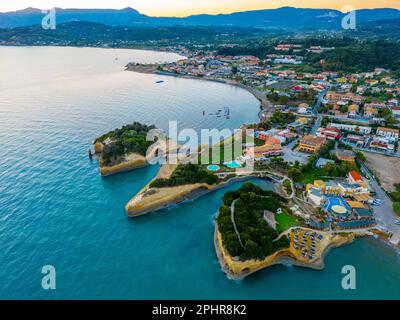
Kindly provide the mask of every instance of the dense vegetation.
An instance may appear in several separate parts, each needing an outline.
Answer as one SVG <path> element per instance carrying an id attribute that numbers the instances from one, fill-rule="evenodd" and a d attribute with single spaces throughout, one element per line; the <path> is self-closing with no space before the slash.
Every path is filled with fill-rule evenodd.
<path id="1" fill-rule="evenodd" d="M 320 179 L 324 180 L 328 178 L 328 177 L 333 178 L 346 177 L 349 171 L 360 171 L 356 163 L 349 162 L 343 161 L 337 161 L 334 163 L 330 163 L 326 164 L 323 168 L 319 168 L 315 167 L 316 162 L 318 158 L 313 156 L 312 156 L 307 164 L 303 165 L 295 165 L 288 170 L 288 174 L 297 182 L 308 183 L 312 183 L 316 180 Z M 327 158 L 334 160 L 336 156 L 332 156 Z"/>
<path id="2" fill-rule="evenodd" d="M 250 183 L 245 183 L 239 190 L 226 193 L 223 198 L 223 205 L 219 211 L 219 215 L 217 219 L 218 227 L 222 237 L 223 244 L 231 256 L 238 257 L 242 260 L 255 259 L 262 259 L 283 248 L 287 248 L 289 244 L 287 237 L 282 237 L 279 241 L 273 242 L 278 236 L 278 232 L 271 228 L 263 218 L 263 213 L 266 209 L 275 213 L 280 206 L 281 197 L 272 191 L 266 191 L 255 185 Z M 244 248 L 241 245 L 235 232 L 231 219 L 231 204 L 235 199 L 239 199 L 235 203 L 235 222 L 239 232 Z"/>
<path id="3" fill-rule="evenodd" d="M 359 37 L 366 38 L 381 38 L 386 39 L 391 38 L 400 39 L 400 19 L 383 19 L 385 20 L 376 21 L 372 24 L 368 23 L 361 24 L 360 28 L 357 28 L 357 33 Z"/>
<path id="4" fill-rule="evenodd" d="M 154 143 L 151 141 L 147 141 L 146 137 L 149 131 L 155 128 L 155 126 L 149 126 L 136 122 L 132 124 L 126 125 L 121 128 L 113 130 L 95 140 L 95 144 L 96 143 L 100 142 L 105 144 L 102 156 L 105 163 L 108 163 L 119 156 L 123 155 L 127 153 L 134 152 L 142 155 L 146 155 L 146 150 Z M 108 139 L 108 143 L 104 143 Z"/>
<path id="5" fill-rule="evenodd" d="M 291 112 L 285 113 L 279 112 L 281 111 L 277 111 L 273 113 L 273 115 L 263 122 L 250 124 L 248 126 L 249 129 L 268 130 L 269 130 L 276 127 L 282 128 L 286 128 L 286 125 L 291 123 L 295 121 L 297 117 L 296 116 L 295 114 Z M 265 144 L 265 141 L 262 142 L 261 145 Z M 255 143 L 257 144 L 257 139 L 255 139 Z"/>
<path id="6" fill-rule="evenodd" d="M 281 95 L 274 91 L 267 95 L 268 99 L 275 104 L 285 105 L 289 103 L 291 105 L 299 105 L 299 104 L 304 102 L 310 105 L 312 105 L 314 101 L 316 96 L 316 92 L 313 90 L 301 90 L 300 92 L 289 95 L 291 96 Z"/>
<path id="7" fill-rule="evenodd" d="M 313 37 L 298 39 L 288 39 L 283 42 L 288 43 L 302 44 L 303 50 L 296 54 L 305 56 L 306 65 L 289 67 L 297 69 L 306 67 L 314 72 L 318 71 L 327 70 L 350 72 L 365 72 L 373 70 L 377 67 L 387 68 L 395 71 L 400 70 L 400 43 L 396 40 L 361 40 L 350 37 L 321 37 Z M 250 54 L 265 60 L 267 55 L 275 53 L 282 54 L 274 49 L 275 45 L 282 41 L 274 40 L 272 41 L 260 41 L 256 43 L 246 43 L 238 46 L 227 48 L 221 48 L 218 53 L 231 55 Z M 311 53 L 306 51 L 310 46 L 333 47 L 336 49 L 326 51 L 322 53 Z M 323 67 L 320 63 L 321 59 L 325 60 Z M 291 49 L 285 54 L 293 54 Z M 301 70 L 296 71 L 301 72 Z"/>
<path id="8" fill-rule="evenodd" d="M 202 183 L 206 183 L 212 185 L 218 182 L 218 178 L 216 176 L 205 169 L 200 165 L 189 163 L 187 164 L 180 164 L 174 171 L 169 179 L 156 179 L 153 183 L 152 181 L 151 187 L 161 188 L 166 187 L 170 187 L 184 185 L 189 184 Z"/>
<path id="9" fill-rule="evenodd" d="M 393 70 L 400 70 L 400 43 L 383 40 L 379 40 L 377 41 L 355 42 L 345 46 L 336 48 L 335 50 L 325 52 L 325 53 L 313 55 L 309 57 L 309 62 L 319 63 L 320 59 L 325 59 L 324 69 L 338 71 L 348 71 L 355 72 L 370 71 L 377 67 L 380 67 Z"/>
<path id="10" fill-rule="evenodd" d="M 223 27 L 198 27 L 194 26 L 190 27 L 178 26 L 158 27 L 130 27 L 110 26 L 99 23 L 80 21 L 76 21 L 57 25 L 56 30 L 45 30 L 39 25 L 9 29 L 0 29 L 0 44 L 25 45 L 96 46 L 119 47 L 127 48 L 169 46 L 183 43 L 189 47 L 192 41 L 198 44 L 203 43 L 207 44 L 211 43 L 220 44 L 226 41 L 236 39 L 246 39 L 260 35 L 261 30 L 253 28 Z"/>
<path id="11" fill-rule="evenodd" d="M 269 118 L 267 122 L 271 123 L 273 125 L 277 125 L 284 126 L 296 120 L 296 115 L 291 112 L 285 113 L 284 113 L 277 111 Z"/>

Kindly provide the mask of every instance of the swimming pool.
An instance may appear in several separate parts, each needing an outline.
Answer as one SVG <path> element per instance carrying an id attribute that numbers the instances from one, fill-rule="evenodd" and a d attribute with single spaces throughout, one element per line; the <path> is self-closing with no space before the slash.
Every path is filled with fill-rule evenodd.
<path id="1" fill-rule="evenodd" d="M 207 168 L 207 170 L 212 171 L 216 171 L 220 170 L 220 166 L 216 165 L 209 165 Z"/>
<path id="2" fill-rule="evenodd" d="M 238 161 L 234 160 L 235 161 L 232 161 L 224 163 L 224 167 L 225 166 L 232 169 L 240 168 L 241 166 L 241 165 Z"/>
<path id="3" fill-rule="evenodd" d="M 325 210 L 335 214 L 343 215 L 347 215 L 351 210 L 347 203 L 346 202 L 342 197 L 334 197 L 330 196 L 332 197 L 326 197 L 326 201 L 324 205 Z"/>

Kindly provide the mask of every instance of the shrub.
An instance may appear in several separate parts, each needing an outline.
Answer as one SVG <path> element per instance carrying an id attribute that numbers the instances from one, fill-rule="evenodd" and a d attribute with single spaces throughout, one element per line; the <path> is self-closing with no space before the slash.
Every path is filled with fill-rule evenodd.
<path id="1" fill-rule="evenodd" d="M 400 216 L 400 202 L 394 202 L 393 205 L 394 210 L 396 213 L 396 214 Z"/>

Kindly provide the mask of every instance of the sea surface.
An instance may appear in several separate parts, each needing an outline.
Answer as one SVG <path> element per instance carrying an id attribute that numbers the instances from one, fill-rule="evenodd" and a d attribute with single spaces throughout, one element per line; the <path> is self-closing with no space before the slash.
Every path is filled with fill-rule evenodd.
<path id="1" fill-rule="evenodd" d="M 181 58 L 174 54 L 147 51 L 81 48 L 31 47 L 0 47 L 0 299 L 309 299 L 400 299 L 400 258 L 397 252 L 375 239 L 362 239 L 331 252 L 326 259 L 326 270 L 318 271 L 289 266 L 273 266 L 239 282 L 229 280 L 220 269 L 213 246 L 213 219 L 226 190 L 240 188 L 240 182 L 194 201 L 136 219 L 127 219 L 123 206 L 157 173 L 158 167 L 154 166 L 105 178 L 100 177 L 96 159 L 88 160 L 87 151 L 95 137 L 130 122 L 139 121 L 167 129 L 169 120 L 177 120 L 180 128 L 225 128 L 236 129 L 243 123 L 256 121 L 260 103 L 250 94 L 239 88 L 218 83 L 141 74 L 123 71 L 128 62 L 151 62 L 172 61 Z M 341 289 L 342 269 L 346 265 L 353 265 L 357 272 L 357 289 L 349 291 Z M 41 286 L 43 265 L 53 265 L 56 270 L 56 290 L 45 291 Z M 225 107 L 231 108 L 232 120 L 207 115 Z M 267 181 L 253 181 L 267 188 L 273 188 Z M 166 82 L 156 84 L 159 79 Z"/>

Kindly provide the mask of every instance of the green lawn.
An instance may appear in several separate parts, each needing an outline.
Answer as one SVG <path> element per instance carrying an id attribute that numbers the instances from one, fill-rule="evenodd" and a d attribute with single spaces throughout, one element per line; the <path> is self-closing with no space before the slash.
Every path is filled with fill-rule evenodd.
<path id="1" fill-rule="evenodd" d="M 393 207 L 397 215 L 400 216 L 400 202 L 394 202 L 393 205 Z"/>
<path id="2" fill-rule="evenodd" d="M 392 192 L 390 195 L 393 201 L 396 202 L 400 202 L 400 192 L 398 191 L 396 192 Z"/>
<path id="3" fill-rule="evenodd" d="M 326 178 L 321 178 L 321 175 L 324 175 L 324 173 L 321 169 L 315 168 L 313 170 L 307 171 L 303 171 L 301 175 L 297 176 L 295 179 L 296 183 L 297 182 L 308 184 L 307 183 L 313 184 L 315 180 L 320 180 L 327 181 L 330 179 Z"/>
<path id="4" fill-rule="evenodd" d="M 276 221 L 278 222 L 277 226 L 277 230 L 280 234 L 281 233 L 287 230 L 292 227 L 299 225 L 299 222 L 292 216 L 284 212 L 284 213 L 278 215 L 277 213 L 276 217 Z"/>

